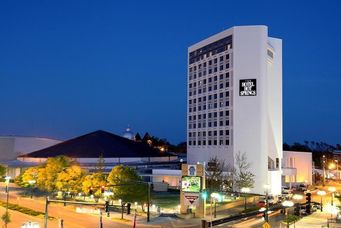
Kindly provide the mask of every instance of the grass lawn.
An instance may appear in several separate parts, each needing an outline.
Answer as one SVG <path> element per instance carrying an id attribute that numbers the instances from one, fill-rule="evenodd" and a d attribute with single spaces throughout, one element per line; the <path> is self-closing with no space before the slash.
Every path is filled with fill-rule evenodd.
<path id="1" fill-rule="evenodd" d="M 177 207 L 180 203 L 180 193 L 178 192 L 152 192 L 151 198 L 152 204 L 154 204 L 161 207 L 162 208 L 172 208 Z"/>

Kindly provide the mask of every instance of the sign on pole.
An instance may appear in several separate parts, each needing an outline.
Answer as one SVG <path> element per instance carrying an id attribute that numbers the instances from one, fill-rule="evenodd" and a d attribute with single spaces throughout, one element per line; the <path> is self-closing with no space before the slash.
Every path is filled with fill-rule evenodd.
<path id="1" fill-rule="evenodd" d="M 188 206 L 196 206 L 198 204 L 199 194 L 189 193 L 185 193 L 184 198 L 185 196 L 186 201 L 185 199 L 185 204 Z"/>
<path id="2" fill-rule="evenodd" d="M 271 228 L 270 224 L 267 222 L 266 222 L 261 226 L 264 228 Z"/>

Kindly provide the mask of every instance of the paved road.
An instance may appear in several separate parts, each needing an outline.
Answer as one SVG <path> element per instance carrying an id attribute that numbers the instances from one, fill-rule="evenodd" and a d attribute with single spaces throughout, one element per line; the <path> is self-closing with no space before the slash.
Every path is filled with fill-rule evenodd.
<path id="1" fill-rule="evenodd" d="M 75 212 L 74 206 L 67 206 L 65 207 L 59 204 L 50 204 L 49 207 L 49 215 L 58 218 L 63 218 L 65 227 L 69 228 L 93 228 L 99 226 L 99 216 L 97 215 L 80 214 Z M 41 200 L 36 199 L 22 198 L 17 196 L 15 192 L 11 192 L 10 188 L 10 193 L 9 202 L 11 203 L 18 204 L 22 206 L 38 211 L 44 212 L 45 208 L 45 202 Z M 110 221 L 108 218 L 104 217 L 103 220 L 103 227 L 132 227 L 130 222 L 126 224 L 119 222 Z M 0 188 L 0 198 L 3 202 L 7 199 L 3 189 Z M 17 216 L 14 218 L 17 219 Z"/>

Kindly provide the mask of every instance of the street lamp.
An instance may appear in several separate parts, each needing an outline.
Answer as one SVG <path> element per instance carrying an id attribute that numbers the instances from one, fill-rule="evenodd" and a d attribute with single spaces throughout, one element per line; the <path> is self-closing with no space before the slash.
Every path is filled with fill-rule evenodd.
<path id="1" fill-rule="evenodd" d="M 331 204 L 333 207 L 333 203 L 334 193 L 336 190 L 336 188 L 334 187 L 330 187 L 329 186 L 328 191 L 332 193 L 331 198 Z"/>
<path id="2" fill-rule="evenodd" d="M 322 198 L 321 199 L 320 205 L 321 203 L 320 208 L 321 213 L 323 210 L 323 204 L 322 197 L 326 195 L 326 192 L 322 190 L 318 190 L 317 195 L 318 195 Z"/>
<path id="3" fill-rule="evenodd" d="M 6 215 L 8 219 L 8 212 L 9 196 L 9 183 L 11 178 L 10 176 L 6 176 L 5 178 L 6 190 Z M 7 228 L 7 219 L 5 223 L 5 228 Z"/>
<path id="4" fill-rule="evenodd" d="M 211 208 L 210 206 L 211 212 L 211 227 L 212 225 L 212 204 L 214 200 L 214 218 L 216 218 L 216 202 L 219 201 L 220 201 L 221 197 L 219 193 L 214 193 L 216 192 L 212 193 L 211 194 L 210 200 Z"/>
<path id="5" fill-rule="evenodd" d="M 270 187 L 270 185 L 266 184 L 265 186 L 264 184 L 265 192 L 265 198 L 266 206 L 265 204 L 266 211 L 265 216 L 264 220 L 265 218 L 265 222 L 266 222 L 270 221 L 268 219 L 269 203 L 268 200 L 269 196 L 268 198 L 268 194 Z"/>
<path id="6" fill-rule="evenodd" d="M 284 206 L 286 210 L 286 214 L 287 226 L 289 228 L 289 221 L 288 217 L 289 213 L 288 212 L 288 208 L 292 207 L 294 204 L 292 201 L 287 201 L 287 200 L 282 203 L 283 208 Z"/>
<path id="7" fill-rule="evenodd" d="M 322 163 L 323 167 L 323 186 L 325 186 L 325 177 L 326 173 L 325 172 L 326 158 L 324 154 L 322 157 L 322 159 L 323 165 Z"/>
<path id="8" fill-rule="evenodd" d="M 241 187 L 241 192 L 244 193 L 244 210 L 248 209 L 247 208 L 247 202 L 246 195 L 248 192 L 249 194 L 251 190 L 249 189 L 251 188 L 244 187 L 242 189 Z"/>
<path id="9" fill-rule="evenodd" d="M 31 197 L 30 197 L 32 200 L 33 196 L 33 185 L 37 182 L 34 180 L 29 180 L 28 182 L 30 186 L 31 190 Z"/>

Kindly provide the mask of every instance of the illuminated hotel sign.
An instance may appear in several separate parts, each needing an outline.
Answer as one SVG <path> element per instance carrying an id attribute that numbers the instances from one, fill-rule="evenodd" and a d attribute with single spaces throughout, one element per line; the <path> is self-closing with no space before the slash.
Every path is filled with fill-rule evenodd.
<path id="1" fill-rule="evenodd" d="M 256 88 L 256 79 L 241 79 L 239 85 L 239 95 L 242 96 L 256 96 L 257 93 Z"/>

